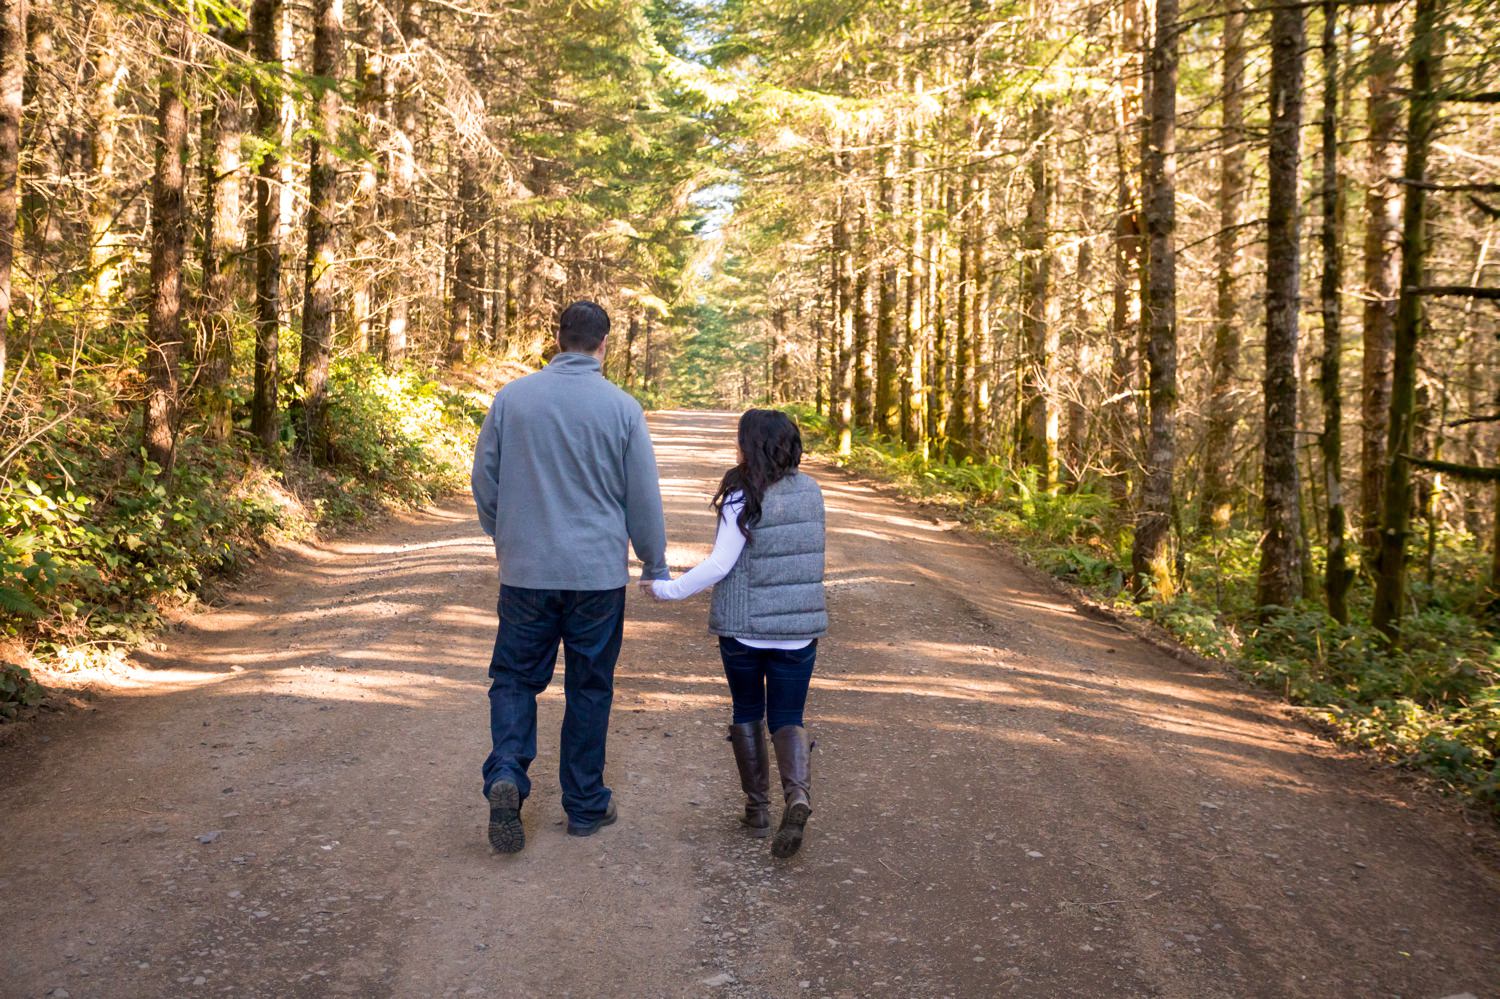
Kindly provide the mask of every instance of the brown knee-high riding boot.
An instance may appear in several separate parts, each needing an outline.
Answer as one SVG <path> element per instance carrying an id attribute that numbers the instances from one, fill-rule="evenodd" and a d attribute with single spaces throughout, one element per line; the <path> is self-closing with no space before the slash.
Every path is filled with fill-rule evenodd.
<path id="1" fill-rule="evenodd" d="M 765 729 L 762 722 L 750 722 L 730 725 L 728 739 L 732 746 L 745 798 L 744 814 L 739 819 L 752 835 L 760 839 L 770 834 L 769 801 L 769 758 Z"/>
<path id="2" fill-rule="evenodd" d="M 772 855 L 783 859 L 792 855 L 800 848 L 806 822 L 811 813 L 810 798 L 810 756 L 811 744 L 805 727 L 788 725 L 780 728 L 772 735 L 785 802 L 782 820 L 772 844 Z"/>

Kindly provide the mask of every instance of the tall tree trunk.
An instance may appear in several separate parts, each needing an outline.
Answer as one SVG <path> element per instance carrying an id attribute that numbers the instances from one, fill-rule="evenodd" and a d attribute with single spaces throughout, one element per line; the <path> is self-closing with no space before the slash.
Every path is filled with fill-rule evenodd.
<path id="1" fill-rule="evenodd" d="M 905 366 L 903 381 L 903 439 L 906 446 L 925 460 L 929 454 L 925 420 L 926 413 L 924 364 L 925 344 L 928 326 L 925 308 L 928 279 L 925 223 L 926 129 L 920 118 L 914 118 L 907 155 L 909 182 L 910 234 L 907 246 L 906 311 L 905 341 L 903 347 Z M 914 75 L 913 94 L 920 95 L 925 91 L 922 74 Z"/>
<path id="2" fill-rule="evenodd" d="M 1149 239 L 1146 301 L 1149 426 L 1141 509 L 1134 536 L 1131 561 L 1136 595 L 1143 597 L 1151 593 L 1163 598 L 1171 596 L 1175 561 L 1171 542 L 1176 441 L 1177 371 L 1175 205 L 1175 139 L 1178 68 L 1178 0 L 1157 0 L 1151 55 L 1149 131 L 1144 175 L 1145 219 Z"/>
<path id="3" fill-rule="evenodd" d="M 856 271 L 853 290 L 853 424 L 868 431 L 873 425 L 874 402 L 873 398 L 874 360 L 872 344 L 871 253 L 870 211 L 866 194 L 860 211 L 856 248 L 852 255 L 851 265 Z"/>
<path id="4" fill-rule="evenodd" d="M 303 390 L 303 440 L 314 456 L 320 452 L 324 436 L 323 419 L 327 380 L 333 345 L 334 268 L 337 251 L 335 229 L 337 210 L 338 162 L 329 145 L 338 140 L 340 105 L 337 83 L 342 71 L 343 0 L 315 0 L 312 73 L 319 80 L 313 136 L 309 144 L 309 179 L 304 299 L 300 350 L 299 381 Z"/>
<path id="5" fill-rule="evenodd" d="M 411 241 L 412 219 L 411 202 L 416 182 L 415 149 L 417 118 L 417 107 L 412 91 L 414 53 L 421 39 L 422 0 L 404 0 L 400 6 L 399 30 L 386 18 L 382 44 L 388 59 L 399 50 L 402 54 L 400 74 L 389 63 L 384 77 L 386 113 L 392 126 L 391 146 L 387 170 L 387 187 L 382 205 L 387 230 L 396 246 L 407 247 Z M 386 319 L 382 349 L 382 362 L 388 370 L 398 369 L 405 361 L 408 348 L 411 292 L 404 267 L 390 267 L 383 298 Z"/>
<path id="6" fill-rule="evenodd" d="M 1396 92 L 1400 62 L 1394 43 L 1402 11 L 1397 6 L 1375 5 L 1370 15 L 1378 21 L 1368 56 L 1368 167 L 1370 186 L 1366 196 L 1363 275 L 1360 490 L 1360 543 L 1371 566 L 1380 547 L 1380 526 L 1387 456 L 1386 447 L 1391 401 L 1391 369 L 1399 267 L 1398 243 L 1403 194 L 1395 180 L 1400 166 L 1400 99 Z"/>
<path id="7" fill-rule="evenodd" d="M 6 398 L 7 334 L 12 303 L 12 272 L 15 253 L 18 198 L 19 144 L 26 62 L 26 0 L 0 0 L 0 402 Z"/>
<path id="8" fill-rule="evenodd" d="M 1296 450 L 1298 399 L 1298 324 L 1300 251 L 1298 183 L 1304 73 L 1305 9 L 1289 0 L 1280 0 L 1272 10 L 1271 39 L 1270 112 L 1266 295 L 1267 301 L 1264 394 L 1264 523 L 1257 593 L 1258 606 L 1292 608 L 1302 595 L 1302 561 L 1299 543 L 1300 489 Z"/>
<path id="9" fill-rule="evenodd" d="M 645 316 L 645 320 L 643 352 L 643 390 L 648 393 L 653 390 L 654 376 L 653 341 L 654 324 L 655 318 L 654 313 L 648 311 Z"/>
<path id="10" fill-rule="evenodd" d="M 184 15 L 166 28 L 169 57 L 163 63 L 158 106 L 159 149 L 153 184 L 150 275 L 151 295 L 147 326 L 146 396 L 143 414 L 143 440 L 147 459 L 170 474 L 174 450 L 176 413 L 178 398 L 178 368 L 182 345 L 182 275 L 185 246 L 185 215 L 187 136 L 187 114 L 183 95 L 184 66 L 189 60 L 192 28 Z"/>
<path id="11" fill-rule="evenodd" d="M 460 182 L 458 196 L 457 238 L 454 242 L 455 265 L 446 360 L 449 367 L 457 367 L 463 364 L 480 309 L 478 265 L 483 256 L 478 243 L 482 212 L 481 199 L 482 190 L 476 158 L 470 150 L 461 150 L 460 155 Z"/>
<path id="12" fill-rule="evenodd" d="M 952 400 L 946 420 L 949 453 L 956 461 L 971 458 L 977 453 L 974 412 L 976 403 L 977 347 L 975 248 L 977 234 L 985 221 L 979 216 L 978 195 L 980 190 L 981 152 L 985 139 L 985 117 L 977 106 L 966 98 L 965 104 L 966 144 L 958 176 L 957 211 L 950 214 L 949 225 L 958 227 L 958 278 L 955 290 L 955 319 L 956 327 Z M 964 34 L 964 85 L 972 92 L 981 82 L 981 52 L 978 42 L 977 26 L 986 6 L 983 0 L 970 0 L 969 10 L 975 21 Z"/>
<path id="13" fill-rule="evenodd" d="M 18 148 L 31 150 L 29 173 L 35 178 L 63 178 L 66 171 L 56 143 L 50 141 L 48 121 L 52 116 L 50 108 L 42 106 L 39 95 L 51 93 L 56 71 L 55 14 L 50 5 L 42 6 L 20 0 L 20 36 L 25 52 L 21 100 L 24 111 L 18 131 Z M 40 275 L 45 258 L 61 239 L 60 223 L 52 187 L 33 182 L 18 194 L 18 241 L 33 259 L 32 269 Z"/>
<path id="14" fill-rule="evenodd" d="M 939 457 L 947 454 L 947 421 L 951 388 L 949 368 L 950 350 L 950 332 L 947 303 L 949 285 L 946 266 L 949 227 L 945 225 L 930 238 L 928 250 L 929 272 L 932 276 L 927 314 L 931 317 L 928 362 L 927 433 Z M 934 210 L 947 220 L 956 212 L 956 202 L 946 169 L 939 168 L 933 199 Z"/>
<path id="15" fill-rule="evenodd" d="M 1391 400 L 1387 439 L 1387 463 L 1372 615 L 1373 624 L 1393 642 L 1397 637 L 1404 608 L 1407 567 L 1407 544 L 1412 508 L 1411 466 L 1408 460 L 1412 447 L 1420 337 L 1425 320 L 1423 304 L 1417 290 L 1423 283 L 1427 253 L 1426 182 L 1429 150 L 1437 122 L 1438 99 L 1436 93 L 1440 69 L 1439 0 L 1417 0 L 1411 43 L 1411 88 L 1403 179 L 1407 182 L 1402 214 L 1399 292 L 1394 328 Z"/>
<path id="16" fill-rule="evenodd" d="M 1094 280 L 1094 241 L 1086 238 L 1079 240 L 1076 248 L 1069 313 L 1065 327 L 1069 335 L 1066 350 L 1071 370 L 1061 379 L 1066 391 L 1062 466 L 1074 482 L 1085 478 L 1089 460 L 1088 442 L 1097 400 L 1092 391 L 1095 349 L 1094 311 L 1097 293 Z M 1083 121 L 1086 134 L 1079 139 L 1075 163 L 1078 174 L 1076 213 L 1084 231 L 1092 229 L 1096 215 L 1095 198 L 1099 188 L 1096 177 L 1099 165 L 1094 156 L 1090 135 L 1095 131 L 1093 110 L 1086 110 Z"/>
<path id="17" fill-rule="evenodd" d="M 122 258 L 125 252 L 118 226 L 120 204 L 116 173 L 117 149 L 122 113 L 117 99 L 128 68 L 120 58 L 121 44 L 115 33 L 115 18 L 111 4 L 97 4 L 92 29 L 98 38 L 92 56 L 92 90 L 89 110 L 92 128 L 92 174 L 95 187 L 89 207 L 90 249 L 90 270 L 95 298 L 107 303 L 119 289 Z"/>
<path id="18" fill-rule="evenodd" d="M 1489 608 L 1492 614 L 1500 597 L 1500 480 L 1497 480 L 1491 490 L 1490 498 L 1491 502 L 1490 557 L 1488 581 L 1489 585 Z"/>
<path id="19" fill-rule="evenodd" d="M 472 267 L 472 320 L 475 340 L 483 347 L 487 348 L 490 342 L 492 300 L 488 289 L 493 287 L 491 270 L 490 233 L 484 221 L 484 206 L 476 203 L 474 223 L 476 230 L 473 236 L 473 246 L 476 257 Z M 596 268 L 592 260 L 588 265 L 591 272 Z"/>
<path id="20" fill-rule="evenodd" d="M 374 278 L 377 273 L 379 196 L 381 188 L 381 171 L 379 158 L 373 152 L 360 158 L 352 200 L 354 209 L 354 243 L 350 273 L 350 346 L 355 353 L 363 354 L 371 351 L 376 322 Z M 356 71 L 359 117 L 371 122 L 379 115 L 384 86 L 383 80 L 388 68 L 387 55 L 374 22 L 375 12 L 367 5 L 358 5 L 356 9 L 357 54 Z"/>
<path id="21" fill-rule="evenodd" d="M 987 454 L 991 445 L 992 399 L 995 370 L 996 345 L 991 326 L 992 278 L 989 269 L 985 224 L 991 210 L 991 189 L 989 184 L 981 177 L 978 181 L 978 199 L 975 215 L 975 234 L 973 238 L 971 272 L 975 290 L 973 306 L 973 348 L 976 370 L 970 437 L 972 449 L 977 456 Z"/>
<path id="22" fill-rule="evenodd" d="M 216 442 L 228 439 L 232 429 L 232 399 L 229 391 L 233 357 L 233 319 L 230 313 L 233 303 L 236 262 L 245 238 L 242 222 L 241 148 L 243 123 L 242 88 L 238 82 L 230 79 L 209 95 L 201 120 L 201 152 L 203 195 L 202 287 L 197 309 L 200 321 L 198 356 L 205 437 Z M 221 23 L 214 33 L 223 44 L 236 48 L 244 44 L 243 32 Z"/>
<path id="23" fill-rule="evenodd" d="M 491 350 L 497 358 L 504 357 L 509 348 L 508 323 L 508 311 L 510 307 L 511 291 L 509 284 L 511 271 L 511 243 L 508 225 L 499 218 L 499 206 L 487 221 L 490 228 L 489 238 L 492 272 L 488 280 L 491 297 L 488 342 Z"/>
<path id="24" fill-rule="evenodd" d="M 279 194 L 281 135 L 281 104 L 279 92 L 280 52 L 278 23 L 280 0 L 255 0 L 250 11 L 253 55 L 275 76 L 275 83 L 262 76 L 255 86 L 257 134 L 265 147 L 257 174 L 255 193 L 256 322 L 254 389 L 251 422 L 252 433 L 268 449 L 274 446 L 279 436 L 278 390 L 279 386 L 278 352 L 281 318 L 281 200 Z"/>
<path id="25" fill-rule="evenodd" d="M 825 317 L 822 297 L 820 293 L 815 300 L 809 320 L 810 330 L 814 342 L 815 356 L 813 379 L 815 390 L 815 410 L 821 416 L 827 418 L 831 416 L 826 394 L 825 363 L 825 337 L 823 327 Z"/>
<path id="26" fill-rule="evenodd" d="M 899 438 L 902 428 L 900 391 L 902 326 L 898 312 L 901 300 L 900 277 L 893 250 L 883 239 L 878 249 L 879 283 L 876 328 L 876 366 L 875 415 L 876 431 L 891 439 Z M 900 161 L 899 140 L 893 139 L 893 150 L 884 153 L 879 188 L 883 232 L 887 232 L 900 215 L 900 198 L 903 186 L 896 178 L 897 165 Z"/>
<path id="27" fill-rule="evenodd" d="M 517 272 L 515 243 L 508 235 L 505 241 L 504 261 L 503 308 L 503 337 L 502 344 L 504 356 L 514 357 L 517 336 L 519 332 L 519 313 L 516 278 Z"/>
<path id="28" fill-rule="evenodd" d="M 854 266 L 849 233 L 849 197 L 843 185 L 846 162 L 843 152 L 836 146 L 833 162 L 835 178 L 840 187 L 833 225 L 831 269 L 834 322 L 833 364 L 830 395 L 832 402 L 833 427 L 837 435 L 837 446 L 839 455 L 849 455 L 852 449 L 854 374 Z"/>
<path id="29" fill-rule="evenodd" d="M 627 389 L 633 387 L 634 379 L 634 346 L 639 334 L 639 313 L 632 310 L 629 316 L 626 333 L 623 368 L 623 383 Z"/>
<path id="30" fill-rule="evenodd" d="M 772 340 L 771 363 L 771 390 L 770 395 L 772 403 L 779 405 L 792 401 L 791 384 L 792 373 L 791 348 L 787 334 L 787 310 L 783 305 L 772 310 L 771 319 Z"/>
<path id="31" fill-rule="evenodd" d="M 1204 448 L 1202 497 L 1199 509 L 1199 531 L 1222 530 L 1229 525 L 1238 491 L 1234 487 L 1234 428 L 1237 422 L 1237 408 L 1234 401 L 1234 381 L 1239 369 L 1242 339 L 1237 291 L 1239 231 L 1246 186 L 1247 153 L 1244 137 L 1245 16 L 1243 12 L 1236 10 L 1225 13 L 1223 30 L 1224 60 L 1221 101 L 1222 119 L 1218 204 L 1219 230 L 1215 238 L 1216 287 L 1214 332 L 1206 410 L 1207 425 Z"/>
<path id="32" fill-rule="evenodd" d="M 1137 173 L 1133 166 L 1131 137 L 1144 130 L 1140 120 L 1143 68 L 1140 61 L 1144 16 L 1143 0 L 1127 0 L 1120 6 L 1121 85 L 1119 91 L 1115 129 L 1118 187 L 1114 241 L 1114 269 L 1111 329 L 1111 365 L 1107 400 L 1108 410 L 1111 491 L 1117 502 L 1123 503 L 1129 494 L 1131 471 L 1135 462 L 1135 348 L 1139 335 L 1141 301 L 1135 285 L 1140 276 L 1143 239 L 1141 214 L 1135 184 Z"/>
<path id="33" fill-rule="evenodd" d="M 950 225 L 957 225 L 959 234 L 957 283 L 953 292 L 955 299 L 955 335 L 953 393 L 945 427 L 949 442 L 949 454 L 957 461 L 974 455 L 970 420 L 974 401 L 973 301 L 974 291 L 972 251 L 976 212 L 977 172 L 971 154 L 960 176 L 962 206 L 950 218 Z M 971 122 L 970 135 L 971 151 L 977 144 L 977 128 Z"/>
<path id="34" fill-rule="evenodd" d="M 291 86 L 283 88 L 280 112 L 281 135 L 280 146 L 282 153 L 280 160 L 280 214 L 285 236 L 294 231 L 297 214 L 297 177 L 299 164 L 293 152 L 297 141 L 296 129 L 298 124 L 297 98 Z M 278 48 L 281 65 L 296 69 L 297 48 L 295 34 L 295 7 L 286 0 L 279 0 L 278 25 Z"/>
<path id="35" fill-rule="evenodd" d="M 1022 241 L 1022 337 L 1025 353 L 1021 377 L 1022 407 L 1020 442 L 1022 460 L 1037 470 L 1040 485 L 1049 491 L 1057 485 L 1059 414 L 1055 396 L 1055 361 L 1061 337 L 1052 290 L 1053 254 L 1050 227 L 1054 182 L 1052 175 L 1049 108 L 1043 104 L 1032 109 L 1030 127 L 1032 148 L 1029 172 L 1031 189 Z"/>
<path id="36" fill-rule="evenodd" d="M 1341 305 L 1342 256 L 1340 197 L 1338 166 L 1338 110 L 1339 68 L 1336 0 L 1324 0 L 1322 42 L 1324 101 L 1321 126 L 1322 151 L 1321 230 L 1322 268 L 1320 291 L 1323 344 L 1320 377 L 1324 421 L 1321 440 L 1327 509 L 1327 561 L 1323 579 L 1329 614 L 1342 625 L 1348 621 L 1347 592 L 1350 580 L 1345 547 L 1345 511 L 1342 492 Z"/>

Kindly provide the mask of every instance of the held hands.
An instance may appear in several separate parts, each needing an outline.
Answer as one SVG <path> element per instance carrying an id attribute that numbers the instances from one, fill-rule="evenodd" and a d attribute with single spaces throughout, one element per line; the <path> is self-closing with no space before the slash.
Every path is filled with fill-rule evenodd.
<path id="1" fill-rule="evenodd" d="M 654 587 L 655 580 L 641 579 L 638 584 L 642 590 L 656 602 L 669 602 L 667 599 L 658 595 Z"/>

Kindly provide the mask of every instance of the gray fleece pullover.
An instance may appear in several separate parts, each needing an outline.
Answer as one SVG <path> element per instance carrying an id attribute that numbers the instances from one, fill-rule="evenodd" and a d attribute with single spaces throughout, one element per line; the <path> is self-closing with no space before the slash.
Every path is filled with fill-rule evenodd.
<path id="1" fill-rule="evenodd" d="M 562 352 L 544 369 L 505 385 L 497 394 L 481 428 L 470 482 L 481 527 L 495 542 L 500 578 L 503 585 L 537 589 L 600 590 L 622 587 L 629 583 L 627 537 L 643 564 L 643 579 L 667 579 L 664 520 L 655 457 L 642 410 L 636 400 L 603 378 L 599 360 L 589 355 Z"/>

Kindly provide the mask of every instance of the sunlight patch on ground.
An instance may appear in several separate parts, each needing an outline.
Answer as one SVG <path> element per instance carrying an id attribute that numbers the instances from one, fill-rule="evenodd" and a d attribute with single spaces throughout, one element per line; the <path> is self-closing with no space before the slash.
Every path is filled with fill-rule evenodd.
<path id="1" fill-rule="evenodd" d="M 671 710 L 688 710 L 705 708 L 720 707 L 725 703 L 724 695 L 713 696 L 685 693 L 650 691 L 641 691 L 637 703 L 648 707 L 655 706 L 659 709 Z"/>
<path id="2" fill-rule="evenodd" d="M 815 676 L 812 685 L 815 689 L 863 693 L 904 695 L 917 697 L 959 699 L 1001 704 L 1015 703 L 1021 692 L 1013 686 L 993 684 L 981 685 L 966 681 L 945 688 L 931 682 L 929 678 L 861 676 L 832 678 Z M 1010 699 L 993 695 L 1000 694 L 1011 695 Z"/>
<path id="3" fill-rule="evenodd" d="M 339 555 L 407 555 L 424 551 L 438 551 L 453 552 L 459 557 L 472 557 L 472 553 L 490 550 L 485 539 L 476 538 L 456 540 L 445 539 L 422 543 L 391 543 L 340 541 L 329 543 L 324 550 Z M 456 516 L 445 518 L 455 521 L 468 519 Z M 474 520 L 474 529 L 476 534 L 480 533 L 478 522 Z"/>

